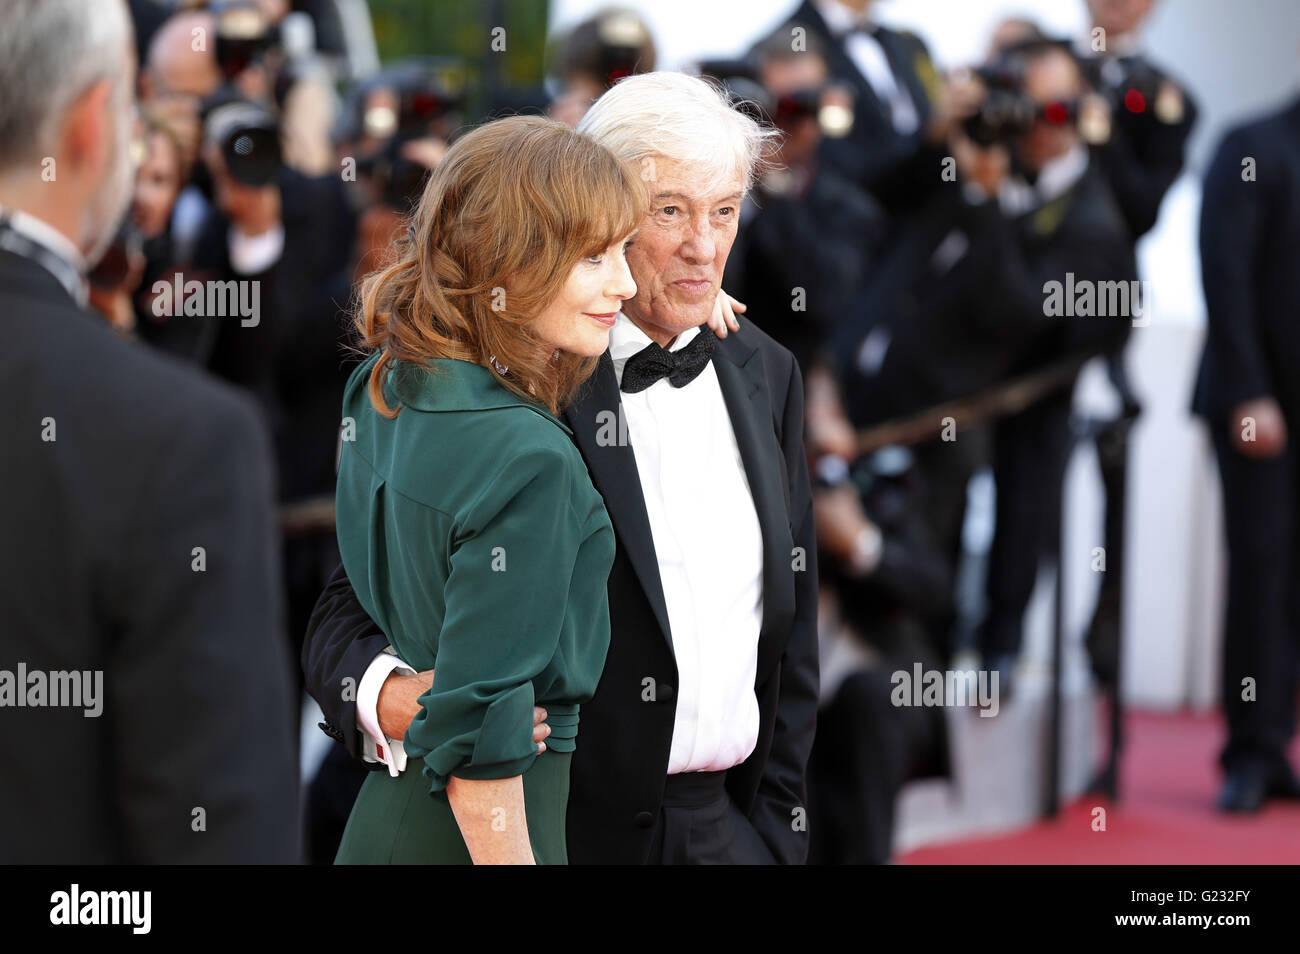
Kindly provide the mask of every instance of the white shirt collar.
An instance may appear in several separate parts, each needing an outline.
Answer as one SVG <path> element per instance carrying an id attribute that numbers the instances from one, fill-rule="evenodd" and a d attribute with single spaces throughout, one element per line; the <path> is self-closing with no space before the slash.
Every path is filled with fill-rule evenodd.
<path id="1" fill-rule="evenodd" d="M 65 261 L 79 273 L 85 275 L 87 268 L 84 257 L 74 243 L 52 226 L 37 217 L 18 209 L 5 209 L 0 206 L 0 212 L 7 212 L 10 226 L 25 237 L 38 244 Z"/>
<path id="2" fill-rule="evenodd" d="M 86 282 L 87 264 L 84 257 L 75 244 L 51 225 L 37 217 L 18 209 L 10 209 L 0 206 L 0 216 L 7 220 L 8 239 L 0 235 L 0 242 L 5 248 L 34 262 L 49 272 L 78 304 L 84 307 L 89 296 Z"/>
<path id="3" fill-rule="evenodd" d="M 1068 152 L 1047 162 L 1040 172 L 1036 184 L 1039 200 L 1043 203 L 1049 202 L 1063 194 L 1083 177 L 1087 170 L 1089 159 L 1089 151 L 1082 142 L 1077 142 Z"/>
<path id="4" fill-rule="evenodd" d="M 654 342 L 624 314 L 620 311 L 610 332 L 609 352 L 620 388 L 624 366 L 629 358 Z M 673 343 L 667 350 L 673 353 L 683 348 L 701 331 L 698 326 L 678 334 Z"/>
<path id="5" fill-rule="evenodd" d="M 1089 154 L 1087 147 L 1081 142 L 1076 144 L 1068 152 L 1046 163 L 1033 186 L 1020 176 L 1010 176 L 1004 180 L 998 190 L 997 199 L 1004 214 L 1012 216 L 1022 215 L 1042 206 L 1063 194 L 1083 177 L 1088 168 Z"/>

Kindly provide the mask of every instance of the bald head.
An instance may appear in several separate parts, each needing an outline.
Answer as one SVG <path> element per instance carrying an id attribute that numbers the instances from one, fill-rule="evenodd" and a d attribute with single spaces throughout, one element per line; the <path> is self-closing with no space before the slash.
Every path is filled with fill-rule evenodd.
<path id="1" fill-rule="evenodd" d="M 173 16 L 157 31 L 150 45 L 144 76 L 147 96 L 181 95 L 202 98 L 209 96 L 220 86 L 222 78 L 215 54 L 215 20 L 208 12 L 184 12 Z"/>

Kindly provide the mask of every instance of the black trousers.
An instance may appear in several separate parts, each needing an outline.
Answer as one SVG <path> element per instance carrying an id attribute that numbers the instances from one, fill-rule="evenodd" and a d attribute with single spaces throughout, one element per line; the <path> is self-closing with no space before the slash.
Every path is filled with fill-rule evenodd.
<path id="1" fill-rule="evenodd" d="M 1254 460 L 1241 455 L 1229 442 L 1226 422 L 1211 428 L 1222 484 L 1228 547 L 1228 587 L 1223 658 L 1223 702 L 1229 737 L 1219 759 L 1224 770 L 1255 767 L 1271 772 L 1285 764 L 1285 751 L 1295 730 L 1300 621 L 1300 524 L 1297 520 L 1298 473 L 1294 431 L 1282 456 L 1268 460 Z M 1253 701 L 1244 681 L 1253 680 Z M 1298 417 L 1288 416 L 1289 427 Z"/>
<path id="2" fill-rule="evenodd" d="M 753 826 L 732 800 L 725 788 L 726 772 L 681 773 L 667 776 L 663 801 L 655 826 L 647 862 L 653 864 L 775 864 L 775 858 Z"/>
<path id="3" fill-rule="evenodd" d="M 993 435 L 993 473 L 996 486 L 996 525 L 988 559 L 986 586 L 988 612 L 978 632 L 978 645 L 985 657 L 1018 654 L 1021 646 L 1023 616 L 1033 592 L 1041 561 L 1055 562 L 1059 555 L 1062 484 L 1071 446 L 1070 419 L 1072 389 L 1066 389 L 1041 400 L 1020 413 L 996 422 Z"/>

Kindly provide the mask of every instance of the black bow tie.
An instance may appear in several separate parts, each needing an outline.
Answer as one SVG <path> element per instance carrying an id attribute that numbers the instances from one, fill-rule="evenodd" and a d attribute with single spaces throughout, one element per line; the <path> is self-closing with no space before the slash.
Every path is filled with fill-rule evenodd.
<path id="1" fill-rule="evenodd" d="M 666 376 L 673 387 L 683 387 L 697 377 L 711 359 L 714 345 L 714 335 L 707 326 L 703 326 L 691 342 L 679 351 L 671 352 L 664 349 L 656 343 L 652 343 L 626 360 L 623 370 L 620 388 L 625 393 L 639 393 Z"/>

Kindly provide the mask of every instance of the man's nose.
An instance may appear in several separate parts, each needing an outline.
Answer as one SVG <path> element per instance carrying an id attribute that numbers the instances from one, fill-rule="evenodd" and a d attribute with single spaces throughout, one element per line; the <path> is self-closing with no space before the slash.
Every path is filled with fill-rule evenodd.
<path id="1" fill-rule="evenodd" d="M 716 246 L 710 223 L 706 217 L 691 223 L 689 230 L 683 241 L 680 252 L 683 257 L 695 264 L 707 264 L 712 262 L 716 255 Z"/>

